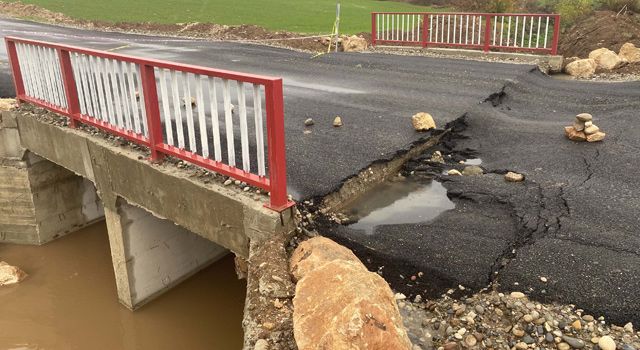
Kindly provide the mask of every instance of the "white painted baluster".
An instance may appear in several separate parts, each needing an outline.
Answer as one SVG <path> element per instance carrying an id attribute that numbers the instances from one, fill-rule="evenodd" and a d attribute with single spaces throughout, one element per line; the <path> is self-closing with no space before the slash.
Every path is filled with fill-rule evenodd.
<path id="1" fill-rule="evenodd" d="M 440 33 L 441 31 L 441 37 L 440 42 L 443 43 L 444 43 L 444 35 L 445 31 L 444 28 L 445 17 L 443 14 L 441 17 L 442 19 L 441 24 L 441 28 Z"/>
<path id="2" fill-rule="evenodd" d="M 110 77 L 112 88 L 113 93 L 115 100 L 114 102 L 115 106 L 116 122 L 118 127 L 124 128 L 123 111 L 122 101 L 119 89 L 119 83 L 121 78 L 117 71 L 118 62 L 114 60 L 107 60 L 108 70 L 110 73 Z"/>
<path id="3" fill-rule="evenodd" d="M 514 35 L 514 47 L 517 47 L 518 39 L 518 24 L 519 18 L 520 17 L 516 16 L 515 26 Z"/>
<path id="4" fill-rule="evenodd" d="M 55 98 L 50 67 L 50 63 L 47 58 L 46 53 L 47 49 L 36 45 L 38 53 L 38 66 L 40 73 L 43 77 L 45 89 L 46 101 L 51 104 L 57 105 Z"/>
<path id="5" fill-rule="evenodd" d="M 106 67 L 106 59 L 98 58 L 97 63 L 103 86 L 104 90 L 104 96 L 107 115 L 108 121 L 111 125 L 116 125 L 113 108 L 113 100 L 111 95 L 111 91 L 108 74 L 107 73 L 108 69 Z"/>
<path id="6" fill-rule="evenodd" d="M 531 18 L 530 25 L 529 37 L 528 42 L 528 47 L 530 48 L 532 47 L 533 33 L 534 18 Z"/>
<path id="7" fill-rule="evenodd" d="M 75 87 L 77 91 L 80 109 L 81 114 L 87 115 L 85 102 L 84 97 L 84 93 L 82 88 L 81 81 L 78 59 L 78 53 L 70 53 L 70 57 L 75 83 Z"/>
<path id="8" fill-rule="evenodd" d="M 119 82 L 123 105 L 123 113 L 124 123 L 123 127 L 130 132 L 132 129 L 132 114 L 131 109 L 130 96 L 127 82 L 126 77 L 126 62 L 118 62 L 116 65 L 116 71 L 119 77 Z"/>
<path id="9" fill-rule="evenodd" d="M 541 18 L 543 17 L 538 17 L 537 33 L 536 38 L 536 48 L 539 48 L 540 30 L 541 28 Z"/>
<path id="10" fill-rule="evenodd" d="M 400 15 L 401 19 L 401 41 L 404 41 L 405 37 L 405 15 L 403 14 Z"/>
<path id="11" fill-rule="evenodd" d="M 249 145 L 248 128 L 247 121 L 246 102 L 246 98 L 244 84 L 243 82 L 237 82 L 237 92 L 240 120 L 241 142 L 242 150 L 243 170 L 250 172 L 250 160 Z"/>
<path id="12" fill-rule="evenodd" d="M 474 44 L 475 44 L 475 31 L 476 25 L 475 27 L 476 20 L 476 16 L 473 16 L 472 21 L 472 38 L 471 43 Z"/>
<path id="13" fill-rule="evenodd" d="M 527 17 L 523 17 L 522 28 L 522 34 L 521 43 L 520 47 L 524 47 L 525 45 L 526 26 Z"/>
<path id="14" fill-rule="evenodd" d="M 459 43 L 462 44 L 463 29 L 464 27 L 463 23 L 464 21 L 464 15 L 460 15 L 459 36 L 458 34 Z"/>
<path id="15" fill-rule="evenodd" d="M 146 115 L 146 107 L 144 93 L 142 86 L 141 77 L 141 66 L 137 64 L 133 64 L 136 80 L 136 86 L 138 87 L 139 95 L 139 99 L 138 97 L 141 113 L 141 118 L 140 120 L 142 128 L 142 134 L 148 137 L 148 128 Z"/>
<path id="16" fill-rule="evenodd" d="M 204 158 L 209 158 L 209 154 L 208 137 L 206 120 L 205 111 L 205 103 L 203 94 L 202 81 L 202 75 L 195 75 L 196 91 L 196 104 L 198 111 L 198 115 L 199 127 L 201 142 L 201 151 Z"/>
<path id="17" fill-rule="evenodd" d="M 159 70 L 159 79 L 161 94 L 162 103 L 165 129 L 168 144 L 174 146 L 173 129 L 172 125 L 172 121 L 170 109 L 170 102 L 168 96 L 167 84 L 166 77 L 165 69 L 161 68 Z"/>
<path id="18" fill-rule="evenodd" d="M 391 39 L 392 41 L 395 40 L 395 27 L 394 29 L 395 16 L 393 15 L 391 15 Z"/>
<path id="19" fill-rule="evenodd" d="M 104 89 L 100 72 L 98 65 L 99 65 L 99 59 L 92 56 L 90 56 L 91 69 L 94 74 L 95 78 L 95 85 L 96 83 L 98 93 L 97 98 L 99 103 L 100 109 L 100 119 L 104 121 L 108 121 L 108 116 L 105 103 L 105 98 Z"/>
<path id="20" fill-rule="evenodd" d="M 171 70 L 171 75 L 172 93 L 174 110 L 176 121 L 176 127 L 178 143 L 178 148 L 183 149 L 185 148 L 183 122 L 181 110 L 180 93 L 177 73 L 175 70 Z"/>
<path id="21" fill-rule="evenodd" d="M 218 103 L 216 87 L 215 78 L 211 77 L 208 78 L 209 84 L 209 95 L 211 115 L 212 125 L 212 129 L 214 145 L 214 156 L 216 161 L 220 162 L 222 159 L 221 150 L 220 131 L 219 122 L 218 107 Z"/>
<path id="22" fill-rule="evenodd" d="M 87 59 L 88 59 L 86 55 L 81 54 L 78 58 L 78 62 L 79 62 L 81 82 L 83 91 L 85 97 L 86 115 L 91 117 L 95 117 L 97 112 L 96 113 L 93 97 L 93 90 L 90 86 L 90 80 L 88 71 L 87 67 L 88 67 Z"/>
<path id="23" fill-rule="evenodd" d="M 223 98 L 225 113 L 225 123 L 226 131 L 227 147 L 228 165 L 235 167 L 235 151 L 234 138 L 233 123 L 231 103 L 230 92 L 230 83 L 228 79 L 223 79 Z"/>
<path id="24" fill-rule="evenodd" d="M 193 114 L 192 97 L 190 83 L 190 77 L 191 73 L 183 73 L 183 89 L 185 96 L 183 100 L 185 108 L 187 121 L 187 126 L 189 141 L 189 148 L 192 152 L 196 152 L 197 148 L 196 144 L 195 135 Z"/>
<path id="25" fill-rule="evenodd" d="M 453 32 L 453 43 L 456 43 L 457 24 L 457 15 L 454 15 L 454 19 Z"/>
<path id="26" fill-rule="evenodd" d="M 511 24 L 512 18 L 513 17 L 509 16 L 508 25 L 508 33 L 506 43 L 507 48 L 509 45 L 510 47 L 511 30 Z"/>
<path id="27" fill-rule="evenodd" d="M 547 15 L 546 20 L 545 38 L 544 41 L 544 48 L 547 48 L 548 30 L 549 28 L 549 21 L 550 17 L 548 16 Z"/>
<path id="28" fill-rule="evenodd" d="M 433 42 L 433 32 L 432 28 L 433 24 L 433 15 L 430 15 L 429 28 L 429 35 L 430 33 L 429 41 L 432 42 Z M 436 38 L 437 40 L 437 36 L 436 34 Z M 437 31 L 437 26 L 436 28 Z M 437 25 L 437 23 L 435 24 Z"/>
<path id="29" fill-rule="evenodd" d="M 496 46 L 497 40 L 496 42 L 497 30 L 498 25 L 497 21 L 497 17 L 494 17 L 493 30 L 493 38 L 492 45 L 495 46 Z"/>
<path id="30" fill-rule="evenodd" d="M 415 41 L 415 15 L 411 15 L 411 41 Z"/>
<path id="31" fill-rule="evenodd" d="M 478 40 L 477 44 L 479 45 L 481 44 L 482 34 L 483 27 L 482 26 L 482 21 L 483 17 L 481 16 L 479 16 L 478 33 Z"/>
<path id="32" fill-rule="evenodd" d="M 45 100 L 45 95 L 43 83 L 42 79 L 43 79 L 42 75 L 38 68 L 39 61 L 37 55 L 37 50 L 34 45 L 29 45 L 30 55 L 30 60 L 31 70 L 33 75 L 34 81 L 36 84 L 37 98 L 41 100 Z"/>
<path id="33" fill-rule="evenodd" d="M 469 15 L 466 15 L 466 23 L 465 28 L 466 26 L 465 33 L 466 31 L 465 38 L 465 44 L 468 44 L 469 24 Z"/>
<path id="34" fill-rule="evenodd" d="M 28 96 L 33 96 L 33 89 L 31 80 L 30 73 L 27 63 L 28 59 L 25 53 L 23 43 L 16 43 L 16 49 L 19 58 L 18 61 L 23 77 L 24 84 L 25 90 L 25 94 Z"/>
<path id="35" fill-rule="evenodd" d="M 500 39 L 499 46 L 503 46 L 503 42 L 504 26 L 504 16 L 501 16 L 501 24 Z"/>
<path id="36" fill-rule="evenodd" d="M 138 134 L 141 134 L 140 121 L 140 114 L 138 106 L 138 100 L 140 96 L 139 92 L 136 88 L 134 81 L 133 73 L 130 65 L 133 65 L 133 63 L 126 63 L 124 66 L 126 77 L 127 75 L 127 80 L 131 105 L 133 120 L 132 131 Z"/>
<path id="37" fill-rule="evenodd" d="M 262 98 L 260 86 L 261 85 L 253 84 L 253 99 L 254 119 L 256 142 L 257 153 L 258 173 L 259 176 L 266 176 L 265 166 L 264 145 L 263 123 L 262 110 Z"/>

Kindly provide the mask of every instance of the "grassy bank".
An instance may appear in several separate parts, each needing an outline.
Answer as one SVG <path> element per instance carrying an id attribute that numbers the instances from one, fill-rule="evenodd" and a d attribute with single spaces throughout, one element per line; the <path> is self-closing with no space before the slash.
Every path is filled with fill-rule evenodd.
<path id="1" fill-rule="evenodd" d="M 63 13 L 74 18 L 113 22 L 147 22 L 164 23 L 209 22 L 231 25 L 244 24 L 254 24 L 273 30 L 284 30 L 303 33 L 327 33 L 331 31 L 335 15 L 336 0 L 169 0 L 165 1 L 149 0 L 111 0 L 107 1 L 91 0 L 22 0 L 23 3 L 38 5 L 50 10 Z M 341 31 L 348 34 L 370 31 L 370 11 L 430 11 L 434 8 L 390 1 L 364 0 L 342 0 Z"/>

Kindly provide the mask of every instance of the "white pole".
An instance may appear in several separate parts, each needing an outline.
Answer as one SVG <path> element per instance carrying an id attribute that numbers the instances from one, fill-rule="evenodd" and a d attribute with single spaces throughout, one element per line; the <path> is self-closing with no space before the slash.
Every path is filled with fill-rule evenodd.
<path id="1" fill-rule="evenodd" d="M 338 43 L 339 38 L 339 34 L 340 16 L 340 12 L 341 6 L 339 1 L 337 2 L 336 13 L 336 45 L 335 50 L 336 54 L 338 52 L 338 48 L 339 42 Z"/>

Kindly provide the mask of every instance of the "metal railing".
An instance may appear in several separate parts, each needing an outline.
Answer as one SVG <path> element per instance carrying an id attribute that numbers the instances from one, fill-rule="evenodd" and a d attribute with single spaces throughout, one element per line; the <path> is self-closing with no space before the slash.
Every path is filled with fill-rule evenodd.
<path id="1" fill-rule="evenodd" d="M 32 103 L 68 117 L 72 128 L 82 122 L 149 148 L 152 161 L 158 161 L 167 155 L 261 188 L 270 192 L 269 208 L 280 211 L 294 204 L 288 200 L 287 190 L 282 79 L 144 58 L 14 37 L 5 37 L 6 44 L 18 100 Z"/>
<path id="2" fill-rule="evenodd" d="M 502 51 L 541 52 L 556 55 L 557 51 L 560 29 L 560 15 L 554 14 L 523 14 L 469 13 L 418 13 L 396 12 L 373 12 L 372 17 L 372 44 L 412 45 L 426 47 L 458 47 L 472 49 L 481 49 L 487 52 L 491 50 Z"/>

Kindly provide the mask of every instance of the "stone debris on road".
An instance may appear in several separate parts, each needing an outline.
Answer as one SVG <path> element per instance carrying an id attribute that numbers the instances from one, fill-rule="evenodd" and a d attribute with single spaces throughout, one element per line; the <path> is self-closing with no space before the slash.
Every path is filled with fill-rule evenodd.
<path id="1" fill-rule="evenodd" d="M 525 177 L 524 175 L 519 173 L 513 172 L 509 172 L 504 176 L 506 181 L 511 182 L 520 182 L 524 181 Z"/>
<path id="2" fill-rule="evenodd" d="M 339 127 L 343 126 L 343 122 L 341 117 L 340 116 L 336 116 L 334 119 L 333 124 L 334 127 Z"/>
<path id="3" fill-rule="evenodd" d="M 423 302 L 411 302 L 407 300 L 397 300 L 402 315 L 415 349 L 461 350 L 466 349 L 514 349 L 518 350 L 535 349 L 558 349 L 635 350 L 640 349 L 640 332 L 635 332 L 631 323 L 622 327 L 606 323 L 604 318 L 590 315 L 572 305 L 545 304 L 529 300 L 525 294 L 520 292 L 504 294 L 494 290 L 485 290 L 466 298 L 456 299 L 452 297 L 453 292 L 442 295 L 440 299 Z"/>
<path id="4" fill-rule="evenodd" d="M 0 261 L 0 286 L 12 285 L 20 282 L 25 279 L 28 275 L 18 267 L 12 266 L 7 263 L 3 261 Z"/>
<path id="5" fill-rule="evenodd" d="M 305 120 L 304 123 L 305 126 L 311 126 L 315 124 L 314 120 L 311 118 L 309 118 Z"/>
<path id="6" fill-rule="evenodd" d="M 482 175 L 484 174 L 484 170 L 481 167 L 473 165 L 472 166 L 468 166 L 463 169 L 462 174 L 462 175 L 469 176 L 475 176 Z"/>
<path id="7" fill-rule="evenodd" d="M 600 129 L 597 125 L 593 124 L 593 118 L 591 114 L 586 113 L 582 113 L 577 115 L 575 120 L 572 126 L 565 127 L 565 133 L 566 137 L 573 141 L 580 142 L 598 142 L 604 140 L 606 134 L 600 131 Z"/>
<path id="8" fill-rule="evenodd" d="M 575 78 L 585 79 L 589 79 L 598 73 L 614 74 L 622 68 L 628 65 L 632 65 L 640 63 L 640 48 L 638 48 L 632 43 L 628 42 L 621 47 L 618 53 L 604 47 L 594 50 L 589 53 L 588 58 L 572 57 L 568 57 L 564 59 L 564 72 Z M 635 75 L 631 74 L 632 78 L 637 79 Z M 637 69 L 631 67 L 632 71 Z"/>
<path id="9" fill-rule="evenodd" d="M 437 128 L 435 122 L 432 116 L 429 113 L 421 112 L 412 116 L 412 124 L 415 130 L 420 132 L 422 131 L 426 131 Z"/>

